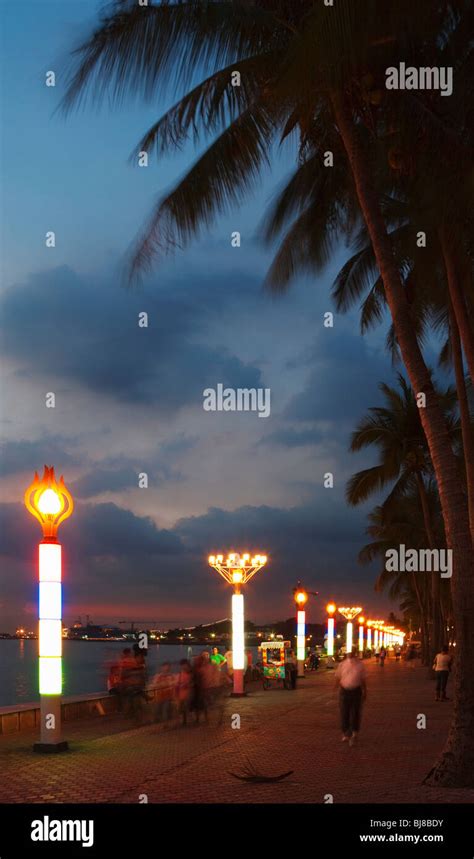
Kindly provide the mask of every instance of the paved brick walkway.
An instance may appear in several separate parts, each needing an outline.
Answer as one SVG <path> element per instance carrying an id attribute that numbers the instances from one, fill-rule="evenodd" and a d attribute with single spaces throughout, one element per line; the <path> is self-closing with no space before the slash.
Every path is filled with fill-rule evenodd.
<path id="1" fill-rule="evenodd" d="M 451 790 L 421 786 L 421 781 L 443 747 L 449 724 L 452 704 L 435 702 L 433 685 L 425 669 L 389 660 L 383 670 L 377 664 L 368 664 L 369 692 L 358 746 L 351 748 L 340 740 L 337 703 L 332 672 L 323 671 L 308 676 L 294 693 L 274 688 L 265 692 L 257 685 L 247 699 L 228 699 L 223 726 L 217 726 L 214 714 L 210 725 L 166 730 L 153 725 L 130 729 L 124 719 L 108 718 L 66 724 L 65 735 L 71 746 L 69 753 L 50 757 L 34 755 L 31 748 L 34 736 L 26 734 L 0 737 L 0 802 L 139 802 L 140 794 L 146 794 L 149 802 L 325 802 L 325 795 L 332 794 L 334 802 L 433 802 L 474 802 L 474 790 Z M 235 780 L 228 771 L 240 772 L 250 764 L 267 776 L 293 770 L 293 775 L 279 783 L 253 785 Z M 426 714 L 427 730 L 417 729 L 417 714 Z M 231 728 L 231 714 L 241 715 L 241 730 Z"/>

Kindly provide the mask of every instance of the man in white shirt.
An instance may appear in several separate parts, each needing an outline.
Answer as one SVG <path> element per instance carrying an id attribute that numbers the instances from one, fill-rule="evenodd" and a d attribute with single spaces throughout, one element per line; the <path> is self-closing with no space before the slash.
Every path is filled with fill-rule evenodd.
<path id="1" fill-rule="evenodd" d="M 446 689 L 449 673 L 451 669 L 452 660 L 450 655 L 448 646 L 444 646 L 441 651 L 436 656 L 433 665 L 436 676 L 436 700 L 444 701 L 449 700 L 446 696 Z"/>
<path id="2" fill-rule="evenodd" d="M 341 725 L 343 734 L 342 741 L 349 741 L 349 745 L 353 746 L 360 728 L 362 701 L 367 698 L 366 679 L 366 669 L 362 662 L 357 656 L 355 652 L 350 652 L 336 669 L 335 675 L 336 683 L 340 690 L 340 703 Z"/>

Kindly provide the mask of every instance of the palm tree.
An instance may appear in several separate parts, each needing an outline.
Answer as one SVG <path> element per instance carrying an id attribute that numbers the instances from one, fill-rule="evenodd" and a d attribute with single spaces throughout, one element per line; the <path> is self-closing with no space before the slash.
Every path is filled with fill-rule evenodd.
<path id="1" fill-rule="evenodd" d="M 94 34 L 75 53 L 77 62 L 66 97 L 66 107 L 76 104 L 91 85 L 100 99 L 111 85 L 114 98 L 133 92 L 151 97 L 172 79 L 187 88 L 194 70 L 204 68 L 207 77 L 183 97 L 144 137 L 147 145 L 161 151 L 176 148 L 191 131 L 197 140 L 214 135 L 214 139 L 177 186 L 158 203 L 132 257 L 132 272 L 145 268 L 156 255 L 186 242 L 219 213 L 235 205 L 254 184 L 268 155 L 272 142 L 292 132 L 299 134 L 302 156 L 317 128 L 330 140 L 337 133 L 341 155 L 359 210 L 367 226 L 403 360 L 413 389 L 427 396 L 421 418 L 437 480 L 448 545 L 454 550 L 453 602 L 457 625 L 458 664 L 455 717 L 446 752 L 432 778 L 447 782 L 472 782 L 474 769 L 474 738 L 466 726 L 474 717 L 474 594 L 471 578 L 474 557 L 465 498 L 459 483 L 457 465 L 444 417 L 412 324 L 408 301 L 393 255 L 381 207 L 377 165 L 374 160 L 377 124 L 360 103 L 360 83 L 368 70 L 379 76 L 387 65 L 399 64 L 397 36 L 401 33 L 407 48 L 406 59 L 423 57 L 426 45 L 434 55 L 440 46 L 457 41 L 463 48 L 466 41 L 459 3 L 401 0 L 380 12 L 378 0 L 339 0 L 330 10 L 319 0 L 261 0 L 253 3 L 200 0 L 138 7 L 134 0 L 116 0 Z M 238 93 L 232 93 L 231 70 L 241 71 L 245 84 Z M 348 224 L 347 213 L 333 213 L 336 231 Z M 444 128 L 439 135 L 441 156 L 447 150 L 449 137 Z M 398 115 L 408 99 L 396 93 L 393 102 Z"/>
<path id="2" fill-rule="evenodd" d="M 474 539 L 474 434 L 466 387 L 463 353 L 458 323 L 451 298 L 446 266 L 446 256 L 439 238 L 439 223 L 436 212 L 421 212 L 419 204 L 407 206 L 407 202 L 387 196 L 383 201 L 384 217 L 391 226 L 390 237 L 393 249 L 409 300 L 412 323 L 422 344 L 430 327 L 447 333 L 448 339 L 443 349 L 441 362 L 446 366 L 453 365 L 460 410 L 470 526 L 471 534 Z M 361 309 L 361 332 L 363 333 L 383 319 L 386 302 L 383 282 L 378 273 L 374 253 L 364 225 L 354 238 L 353 245 L 356 252 L 344 265 L 336 278 L 333 289 L 337 308 L 344 312 L 363 298 Z M 395 361 L 399 360 L 399 351 L 393 324 L 387 336 L 387 344 Z M 427 248 L 416 251 L 416 233 L 420 222 L 424 225 L 427 236 Z"/>
<path id="3" fill-rule="evenodd" d="M 406 487 L 406 492 L 391 500 L 390 505 L 378 505 L 368 516 L 369 523 L 366 532 L 371 539 L 360 551 L 358 558 L 360 563 L 368 564 L 379 558 L 382 560 L 382 566 L 375 584 L 375 591 L 381 591 L 387 588 L 391 599 L 412 594 L 421 631 L 422 655 L 424 664 L 430 664 L 431 654 L 430 641 L 432 609 L 431 582 L 425 577 L 412 573 L 388 570 L 386 566 L 386 552 L 402 544 L 415 549 L 426 547 L 426 534 L 424 516 L 420 507 L 418 488 L 413 482 L 412 488 Z M 437 545 L 443 545 L 444 533 L 436 484 L 431 479 L 426 485 L 426 490 L 432 525 L 435 532 Z M 446 619 L 451 615 L 449 586 L 444 579 L 441 596 L 443 608 L 442 615 Z"/>
<path id="4" fill-rule="evenodd" d="M 355 452 L 375 445 L 380 452 L 379 462 L 374 466 L 358 472 L 349 480 L 346 491 L 347 501 L 354 506 L 360 504 L 373 494 L 391 485 L 391 491 L 382 506 L 382 510 L 388 511 L 409 493 L 416 494 L 422 515 L 425 535 L 424 542 L 431 550 L 440 546 L 439 537 L 434 526 L 427 485 L 432 484 L 433 469 L 420 419 L 420 410 L 413 392 L 402 375 L 398 374 L 398 390 L 384 383 L 380 387 L 387 406 L 370 408 L 368 415 L 363 418 L 352 435 L 350 449 Z M 432 656 L 439 650 L 444 638 L 443 631 L 445 624 L 440 609 L 440 596 L 439 575 L 432 571 L 431 582 L 432 586 L 431 603 L 432 626 L 431 645 Z M 453 391 L 449 389 L 440 395 L 452 440 L 458 435 L 458 423 L 454 416 L 455 398 Z M 443 533 L 440 544 L 445 545 Z"/>

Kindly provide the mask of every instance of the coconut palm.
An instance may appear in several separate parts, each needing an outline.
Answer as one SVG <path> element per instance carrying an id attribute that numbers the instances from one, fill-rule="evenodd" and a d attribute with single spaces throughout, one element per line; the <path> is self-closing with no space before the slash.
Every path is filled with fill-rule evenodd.
<path id="1" fill-rule="evenodd" d="M 253 2 L 194 0 L 138 6 L 134 0 L 115 0 L 94 34 L 75 52 L 76 64 L 65 99 L 69 108 L 91 89 L 100 99 L 107 93 L 116 99 L 137 92 L 149 98 L 171 81 L 189 90 L 144 138 L 149 150 L 168 151 L 177 147 L 190 132 L 198 140 L 214 138 L 176 187 L 158 203 L 133 253 L 132 272 L 146 267 L 155 256 L 190 240 L 219 213 L 238 203 L 254 184 L 268 158 L 272 142 L 292 133 L 299 136 L 301 155 L 318 127 L 332 141 L 336 128 L 341 156 L 372 244 L 400 350 L 413 389 L 427 396 L 421 418 L 437 480 L 447 539 L 454 552 L 453 601 L 457 624 L 458 673 L 455 716 L 447 753 L 432 777 L 445 781 L 472 782 L 474 769 L 474 738 L 465 725 L 474 718 L 474 679 L 470 667 L 474 661 L 474 595 L 471 578 L 474 555 L 464 494 L 459 483 L 457 464 L 442 411 L 413 326 L 408 301 L 393 254 L 381 205 L 377 149 L 378 131 L 376 119 L 360 98 L 361 83 L 368 71 L 380 79 L 387 65 L 398 64 L 400 37 L 408 60 L 419 60 L 428 45 L 432 54 L 457 42 L 464 52 L 463 3 L 401 0 L 384 8 L 382 16 L 378 0 L 340 0 L 330 9 L 320 0 L 263 0 Z M 445 128 L 430 122 L 430 149 L 437 148 L 442 158 L 449 147 Z M 399 117 L 408 103 L 415 112 L 423 112 L 423 102 L 395 92 L 392 104 Z M 350 211 L 333 213 L 335 231 L 348 226 Z M 246 84 L 233 94 L 231 71 L 240 71 Z M 191 79 L 197 69 L 205 76 L 196 88 Z"/>
<path id="2" fill-rule="evenodd" d="M 436 213 L 421 213 L 420 206 L 407 205 L 405 201 L 388 197 L 383 202 L 384 216 L 391 226 L 390 237 L 393 250 L 409 300 L 412 319 L 419 341 L 423 342 L 431 329 L 447 337 L 441 356 L 441 363 L 453 367 L 460 410 L 470 526 L 471 533 L 474 538 L 474 434 L 468 399 L 467 386 L 472 384 L 472 379 L 465 383 L 463 352 L 458 323 L 461 314 L 456 315 L 451 296 L 452 290 L 447 270 L 446 256 L 439 238 L 439 223 Z M 386 303 L 383 283 L 378 273 L 375 259 L 365 226 L 361 226 L 353 242 L 355 253 L 344 265 L 335 280 L 333 292 L 338 310 L 346 311 L 356 303 L 362 301 L 360 319 L 362 333 L 382 321 L 385 315 Z M 387 344 L 395 362 L 400 356 L 393 323 L 387 335 Z M 416 234 L 420 222 L 426 229 L 427 248 L 416 249 Z M 464 237 L 466 248 L 469 244 L 465 223 L 461 217 L 459 235 Z"/>
<path id="3" fill-rule="evenodd" d="M 381 558 L 382 566 L 375 584 L 375 590 L 380 591 L 387 589 L 391 599 L 396 599 L 402 594 L 412 593 L 422 635 L 422 656 L 424 664 L 430 664 L 431 653 L 430 640 L 432 629 L 432 600 L 430 579 L 412 572 L 399 572 L 386 569 L 386 553 L 402 544 L 413 549 L 423 549 L 426 545 L 426 533 L 424 517 L 420 505 L 418 488 L 412 479 L 412 486 L 407 486 L 404 494 L 392 499 L 390 505 L 378 505 L 368 516 L 369 523 L 366 532 L 372 539 L 359 552 L 359 563 L 367 564 Z M 444 533 L 436 484 L 430 479 L 425 485 L 431 525 L 435 538 L 436 545 L 444 545 Z M 444 579 L 441 596 L 443 608 L 442 615 L 444 619 L 451 615 L 449 586 Z"/>
<path id="4" fill-rule="evenodd" d="M 390 485 L 390 491 L 382 506 L 383 510 L 388 511 L 409 493 L 416 493 L 422 514 L 425 534 L 424 545 L 433 549 L 445 544 L 443 534 L 441 545 L 434 526 L 427 487 L 433 481 L 433 468 L 420 418 L 420 409 L 413 391 L 402 375 L 398 373 L 398 389 L 383 383 L 379 386 L 386 402 L 386 406 L 369 408 L 369 414 L 362 418 L 352 435 L 350 449 L 355 452 L 374 445 L 380 452 L 379 462 L 374 466 L 358 472 L 347 482 L 346 496 L 350 505 L 357 505 L 365 501 L 373 494 Z M 431 602 L 432 626 L 431 645 L 432 655 L 439 650 L 442 643 L 444 622 L 441 612 L 439 574 L 433 571 L 431 578 L 432 589 Z M 459 435 L 459 424 L 454 413 L 456 399 L 452 388 L 439 394 L 450 431 L 453 443 Z"/>

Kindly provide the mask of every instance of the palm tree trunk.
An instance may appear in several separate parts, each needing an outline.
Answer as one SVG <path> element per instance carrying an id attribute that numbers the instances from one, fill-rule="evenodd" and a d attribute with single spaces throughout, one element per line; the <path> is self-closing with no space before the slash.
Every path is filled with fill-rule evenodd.
<path id="1" fill-rule="evenodd" d="M 416 573 L 412 571 L 412 580 L 415 593 L 420 614 L 420 621 L 422 636 L 421 648 L 422 658 L 422 663 L 426 666 L 429 662 L 429 642 L 428 638 L 427 615 L 426 608 L 421 597 L 420 591 L 416 577 Z"/>
<path id="2" fill-rule="evenodd" d="M 467 396 L 464 373 L 463 358 L 457 322 L 451 300 L 449 306 L 451 348 L 454 368 L 456 385 L 460 414 L 467 488 L 469 517 L 471 534 L 474 541 L 474 438 Z"/>
<path id="3" fill-rule="evenodd" d="M 429 650 L 430 654 L 430 659 L 434 659 L 435 655 L 440 650 L 443 638 L 443 625 L 440 600 L 440 585 L 439 572 L 432 570 L 431 575 L 431 627 L 430 646 Z M 432 527 L 431 516 L 426 488 L 421 474 L 417 472 L 416 479 L 423 517 L 424 525 L 428 546 L 432 550 L 436 547 L 436 543 Z"/>
<path id="4" fill-rule="evenodd" d="M 453 720 L 445 749 L 440 759 L 427 777 L 433 783 L 445 785 L 474 786 L 474 649 L 474 589 L 472 579 L 474 555 L 469 526 L 467 507 L 460 485 L 457 466 L 442 412 L 439 405 L 411 322 L 409 308 L 396 264 L 370 171 L 367 165 L 351 112 L 342 93 L 336 91 L 330 95 L 338 128 L 350 164 L 359 202 L 370 236 L 404 363 L 415 392 L 424 392 L 426 396 L 426 408 L 420 408 L 422 424 L 425 432 L 438 485 L 448 547 L 454 551 L 454 570 L 451 584 L 456 631 L 456 647 L 455 700 Z"/>
<path id="5" fill-rule="evenodd" d="M 449 240 L 446 235 L 445 228 L 440 231 L 440 238 L 447 278 L 449 294 L 466 358 L 468 368 L 471 381 L 474 385 L 474 334 L 469 317 L 464 294 L 459 277 L 459 268 L 456 262 L 454 253 L 451 248 Z"/>

